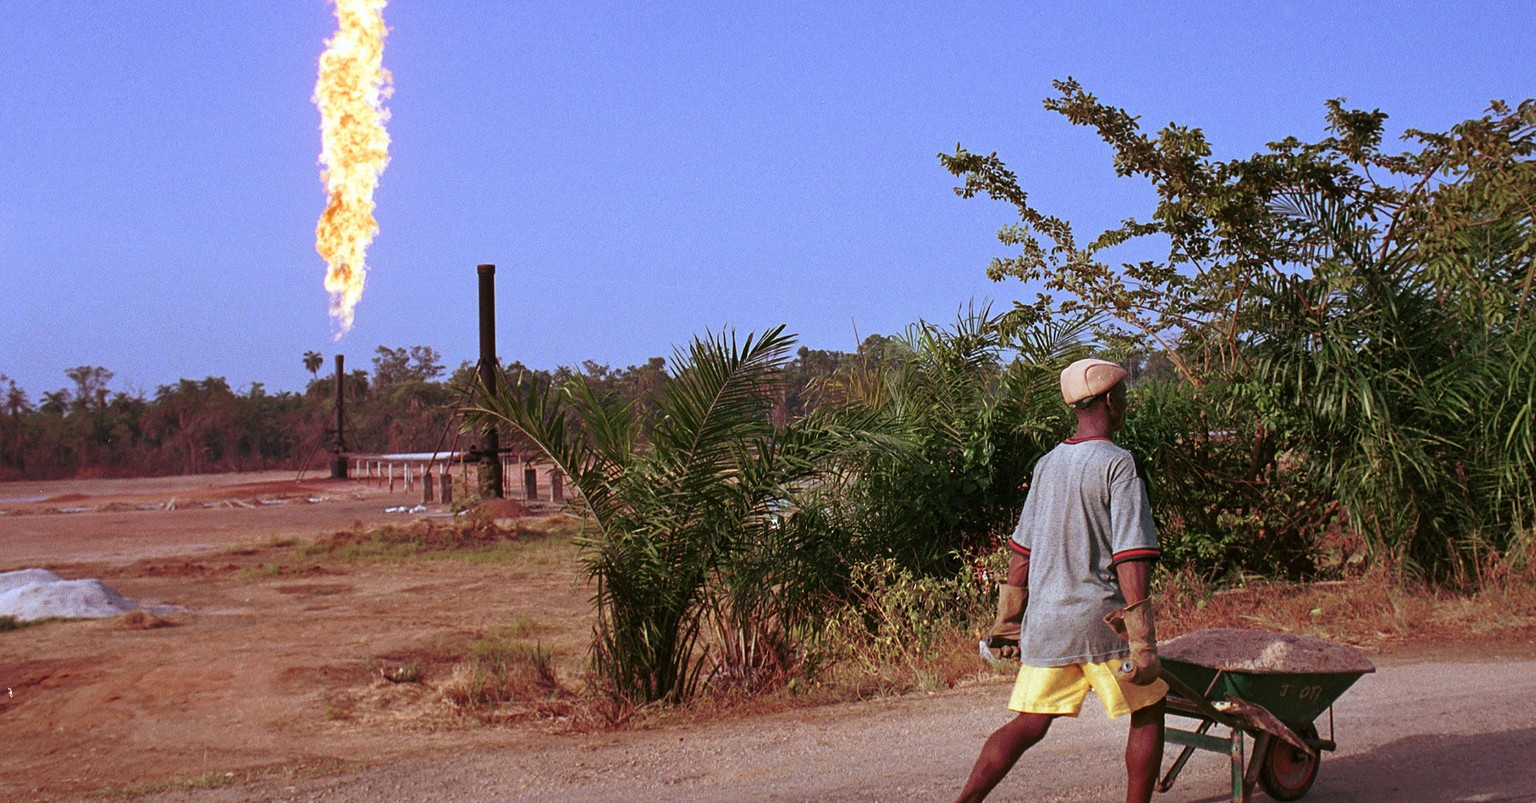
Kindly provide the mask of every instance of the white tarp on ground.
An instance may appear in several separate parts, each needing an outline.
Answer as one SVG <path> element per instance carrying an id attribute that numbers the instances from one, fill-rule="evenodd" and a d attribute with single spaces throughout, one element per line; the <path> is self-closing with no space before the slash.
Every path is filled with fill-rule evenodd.
<path id="1" fill-rule="evenodd" d="M 138 605 L 96 579 L 64 580 L 52 572 L 42 569 L 25 569 L 16 571 L 0 573 L 0 616 L 12 616 L 19 622 L 50 618 L 101 618 L 119 615 L 135 609 Z"/>

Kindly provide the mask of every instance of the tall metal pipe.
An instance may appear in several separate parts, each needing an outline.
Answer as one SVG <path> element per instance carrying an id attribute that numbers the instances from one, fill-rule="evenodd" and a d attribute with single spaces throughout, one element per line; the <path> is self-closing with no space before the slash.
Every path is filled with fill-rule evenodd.
<path id="1" fill-rule="evenodd" d="M 343 355 L 338 353 L 335 357 L 336 376 L 335 383 L 335 400 L 336 414 L 334 450 L 331 475 L 333 479 L 346 479 L 348 475 L 348 462 L 345 454 L 344 427 L 344 359 Z"/>
<path id="2" fill-rule="evenodd" d="M 479 379 L 487 395 L 497 391 L 496 374 L 497 358 L 496 354 L 494 280 L 495 268 L 494 264 L 477 265 L 479 298 Z M 498 432 L 494 423 L 488 421 L 485 426 L 480 454 L 480 494 L 482 498 L 500 498 L 504 496 Z"/>

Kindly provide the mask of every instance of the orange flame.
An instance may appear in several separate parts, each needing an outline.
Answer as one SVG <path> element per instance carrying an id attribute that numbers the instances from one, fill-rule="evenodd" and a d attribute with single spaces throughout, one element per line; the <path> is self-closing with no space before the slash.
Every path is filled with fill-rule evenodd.
<path id="1" fill-rule="evenodd" d="M 366 251 L 378 231 L 373 196 L 380 175 L 387 165 L 389 140 L 384 124 L 389 115 L 381 103 L 392 93 L 391 76 L 382 66 L 383 41 L 387 31 L 381 14 L 386 0 L 334 0 L 338 29 L 321 57 L 313 101 L 322 115 L 321 181 L 325 184 L 329 201 L 316 227 L 316 249 L 328 264 L 324 286 L 331 295 L 330 313 L 340 326 L 337 338 L 351 329 L 355 308 L 361 297 L 366 273 Z"/>

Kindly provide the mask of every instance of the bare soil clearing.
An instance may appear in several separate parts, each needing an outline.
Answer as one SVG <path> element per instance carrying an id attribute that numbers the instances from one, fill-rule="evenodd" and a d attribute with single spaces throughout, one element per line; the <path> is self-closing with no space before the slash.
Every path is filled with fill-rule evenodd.
<path id="1" fill-rule="evenodd" d="M 367 483 L 316 478 L 297 480 L 291 471 L 159 478 L 0 483 L 0 565 L 8 569 L 74 562 L 128 563 L 134 560 L 191 554 L 267 542 L 280 537 L 309 537 L 358 522 L 367 525 L 401 521 L 401 515 L 383 512 L 386 506 L 417 501 L 401 493 L 390 494 Z"/>
<path id="2" fill-rule="evenodd" d="M 589 595 L 565 552 L 530 561 L 274 564 L 274 538 L 311 538 L 349 527 L 410 520 L 384 508 L 418 501 L 357 482 L 295 481 L 290 473 L 1 485 L 0 571 L 40 566 L 70 578 L 99 577 L 132 600 L 186 606 L 186 614 L 43 624 L 0 634 L 0 800 L 73 799 L 127 787 L 163 800 L 845 799 L 942 799 L 953 794 L 986 734 L 1004 720 L 1005 685 L 992 683 L 943 692 L 682 727 L 578 735 L 558 721 L 537 719 L 491 728 L 456 714 L 421 683 L 385 683 L 380 674 L 412 662 L 431 678 L 446 654 L 494 626 L 522 621 L 568 674 L 581 664 L 590 625 Z M 1536 799 L 1526 760 L 1536 752 L 1536 632 L 1498 641 L 1372 656 L 1379 669 L 1339 701 L 1339 754 L 1329 755 L 1309 800 Z M 998 790 L 997 799 L 1101 800 L 1120 796 L 1122 722 L 1108 722 L 1091 702 L 1078 721 L 1063 721 Z M 1200 755 L 1167 799 L 1215 799 L 1225 785 L 1221 759 Z"/>
<path id="3" fill-rule="evenodd" d="M 358 524 L 407 523 L 413 517 L 383 510 L 417 501 L 357 482 L 295 481 L 290 473 L 254 475 L 0 485 L 0 499 L 36 499 L 0 504 L 0 571 L 40 566 L 67 578 L 97 577 L 140 604 L 184 606 L 184 615 L 48 623 L 0 633 L 0 799 L 48 799 L 228 771 L 312 769 L 538 738 L 540 729 L 502 730 L 479 727 L 423 696 L 421 684 L 380 684 L 377 675 L 384 668 L 415 662 L 431 673 L 440 657 L 496 624 L 527 617 L 565 670 L 575 669 L 582 657 L 590 619 L 587 590 L 577 585 L 574 567 L 426 560 L 397 564 L 320 564 L 276 569 L 274 540 L 319 536 Z M 83 512 L 46 512 L 62 496 Z"/>

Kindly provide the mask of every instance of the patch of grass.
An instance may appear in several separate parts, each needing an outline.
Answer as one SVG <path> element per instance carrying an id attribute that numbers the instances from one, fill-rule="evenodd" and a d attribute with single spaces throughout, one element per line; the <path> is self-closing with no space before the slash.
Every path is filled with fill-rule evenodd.
<path id="1" fill-rule="evenodd" d="M 555 672 L 552 652 L 541 645 L 487 635 L 470 644 L 464 656 L 440 690 L 445 700 L 456 709 L 486 721 L 513 719 L 532 714 L 546 713 L 567 694 L 559 682 Z"/>
<path id="2" fill-rule="evenodd" d="M 176 778 L 162 781 L 130 785 L 108 792 L 105 796 L 114 797 L 133 797 L 167 793 L 217 789 L 248 782 L 257 777 L 254 771 L 221 771 L 215 770 L 196 776 Z"/>
<path id="3" fill-rule="evenodd" d="M 352 700 L 344 697 L 338 697 L 328 700 L 323 710 L 324 718 L 328 721 L 348 721 L 354 718 L 356 706 Z"/>
<path id="4" fill-rule="evenodd" d="M 848 686 L 855 694 L 903 692 L 918 688 L 946 687 L 975 674 L 980 665 L 974 646 L 960 650 L 961 660 L 956 663 L 954 646 L 976 643 L 976 631 L 988 612 L 987 588 L 968 573 L 951 578 L 920 577 L 899 568 L 889 559 L 855 567 L 850 575 L 855 596 L 853 603 L 830 617 L 813 638 L 809 680 Z"/>
<path id="5" fill-rule="evenodd" d="M 518 615 L 507 625 L 493 626 L 488 632 L 488 638 L 508 640 L 526 639 L 552 631 L 552 627 L 531 616 L 525 615 Z"/>
<path id="6" fill-rule="evenodd" d="M 521 562 L 548 565 L 569 561 L 575 555 L 574 536 L 578 526 L 562 517 L 518 519 L 512 528 L 506 528 L 472 517 L 461 517 L 445 522 L 428 519 L 405 525 L 388 525 L 372 528 L 355 527 L 325 536 L 295 548 L 297 556 L 347 562 L 401 562 L 419 559 L 449 559 L 477 563 Z"/>
<path id="7" fill-rule="evenodd" d="M 572 563 L 577 553 L 576 539 L 581 524 L 563 515 L 514 519 L 514 525 L 506 529 L 477 517 L 465 516 L 450 520 L 426 519 L 403 525 L 390 525 L 368 528 L 355 521 L 352 527 L 310 540 L 287 537 L 274 538 L 259 548 L 244 548 L 228 553 L 240 558 L 261 555 L 267 559 L 239 570 L 240 577 L 255 579 L 332 574 L 322 563 L 396 564 L 422 560 L 450 560 L 476 564 L 519 564 L 534 568 Z"/>
<path id="8" fill-rule="evenodd" d="M 311 562 L 287 563 L 283 562 L 269 563 L 264 562 L 253 566 L 241 569 L 237 575 L 243 578 L 256 579 L 287 577 L 307 577 L 328 575 L 335 573 L 319 565 Z"/>
<path id="9" fill-rule="evenodd" d="M 510 624 L 471 634 L 443 635 L 434 640 L 367 659 L 357 679 L 364 682 L 330 694 L 325 700 L 323 712 L 325 720 L 361 723 L 365 726 L 380 722 L 415 729 L 459 728 L 468 725 L 503 724 L 534 719 L 572 721 L 583 704 L 560 681 L 554 650 L 539 643 L 525 641 L 523 637 L 544 631 L 547 627 L 531 617 L 521 617 Z"/>

